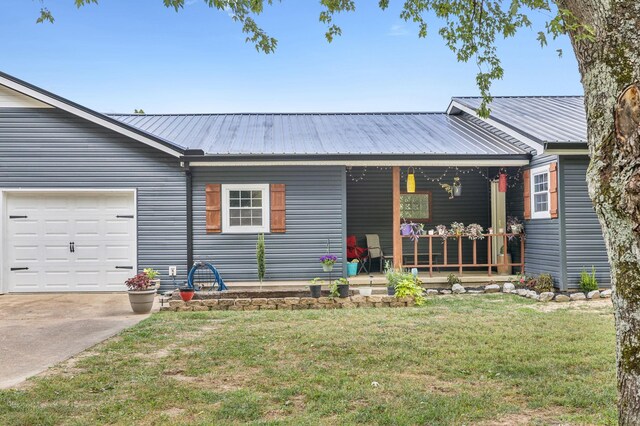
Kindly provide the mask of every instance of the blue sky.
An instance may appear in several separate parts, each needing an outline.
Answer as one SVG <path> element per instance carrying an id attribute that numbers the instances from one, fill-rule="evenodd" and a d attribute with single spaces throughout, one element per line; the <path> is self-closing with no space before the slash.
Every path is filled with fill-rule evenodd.
<path id="1" fill-rule="evenodd" d="M 252 45 L 246 44 L 239 27 L 224 13 L 208 9 L 202 0 L 188 0 L 189 5 L 178 13 L 164 7 L 161 0 L 101 0 L 100 5 L 76 9 L 72 0 L 43 0 L 57 19 L 53 25 L 35 23 L 42 3 L 38 0 L 4 0 L 0 23 L 0 70 L 101 112 L 130 112 L 141 107 L 148 113 L 204 112 L 443 111 L 452 95 L 478 95 L 475 85 L 476 65 L 458 63 L 438 35 L 434 26 L 428 39 L 418 39 L 415 26 L 398 18 L 401 1 L 392 2 L 392 10 L 380 11 L 372 0 L 359 0 L 357 13 L 338 17 L 337 22 L 343 27 L 343 36 L 328 44 L 324 38 L 324 26 L 318 22 L 319 4 L 314 0 L 286 0 L 267 9 L 257 20 L 280 44 L 272 56 L 256 52 Z M 493 95 L 553 95 L 582 93 L 576 62 L 566 36 L 542 50 L 535 38 L 536 31 L 543 26 L 545 16 L 537 13 L 531 16 L 537 30 L 526 31 L 499 45 L 506 78 L 494 83 Z M 557 48 L 564 49 L 564 56 L 558 59 Z"/>

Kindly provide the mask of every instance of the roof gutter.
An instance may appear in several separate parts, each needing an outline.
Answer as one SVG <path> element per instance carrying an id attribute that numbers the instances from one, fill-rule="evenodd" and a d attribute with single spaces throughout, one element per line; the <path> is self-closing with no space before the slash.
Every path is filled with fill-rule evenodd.
<path id="1" fill-rule="evenodd" d="M 545 148 L 544 152 L 547 154 L 558 155 L 589 155 L 588 147 L 586 142 L 545 142 Z"/>
<path id="2" fill-rule="evenodd" d="M 522 142 L 534 149 L 539 156 L 544 152 L 544 147 L 543 142 L 529 135 L 521 133 L 506 123 L 493 117 L 485 118 L 479 117 L 476 110 L 461 103 L 454 100 L 452 100 L 447 110 L 447 114 L 451 115 L 455 115 L 460 112 L 464 112 L 471 115 L 479 118 L 496 128 Z"/>
<path id="3" fill-rule="evenodd" d="M 520 166 L 529 164 L 531 156 L 530 154 L 496 155 L 414 155 L 410 156 L 404 155 L 363 155 L 359 154 L 327 155 L 254 155 L 193 155 L 189 150 L 187 155 L 180 159 L 189 163 L 191 167 L 270 166 L 342 166 L 346 167 L 357 166 L 377 166 L 381 167 L 396 166 L 459 166 L 463 167 L 486 166 L 504 167 L 509 166 Z"/>

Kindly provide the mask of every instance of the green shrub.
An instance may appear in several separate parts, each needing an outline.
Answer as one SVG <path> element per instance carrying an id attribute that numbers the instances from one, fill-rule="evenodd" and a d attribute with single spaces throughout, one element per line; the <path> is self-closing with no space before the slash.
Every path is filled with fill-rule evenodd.
<path id="1" fill-rule="evenodd" d="M 598 290 L 598 285 L 595 273 L 595 268 L 596 267 L 592 266 L 592 274 L 587 273 L 584 269 L 581 273 L 580 280 L 580 287 L 583 292 L 588 292 Z"/>
<path id="2" fill-rule="evenodd" d="M 454 284 L 458 284 L 461 282 L 458 276 L 452 273 L 450 273 L 447 277 L 447 281 L 450 286 L 453 286 Z"/>
<path id="3" fill-rule="evenodd" d="M 534 286 L 535 290 L 539 293 L 545 292 L 549 292 L 553 291 L 554 285 L 554 281 L 553 277 L 549 274 L 540 274 L 537 278 Z"/>
<path id="4" fill-rule="evenodd" d="M 395 297 L 398 298 L 406 297 L 410 297 L 414 298 L 416 305 L 420 306 L 424 304 L 425 300 L 423 293 L 423 289 L 419 280 L 410 274 L 404 274 L 404 276 L 396 283 L 395 288 Z"/>
<path id="5" fill-rule="evenodd" d="M 257 273 L 259 282 L 262 284 L 265 277 L 266 272 L 265 253 L 265 245 L 264 234 L 258 234 L 258 237 L 256 245 L 256 251 Z"/>

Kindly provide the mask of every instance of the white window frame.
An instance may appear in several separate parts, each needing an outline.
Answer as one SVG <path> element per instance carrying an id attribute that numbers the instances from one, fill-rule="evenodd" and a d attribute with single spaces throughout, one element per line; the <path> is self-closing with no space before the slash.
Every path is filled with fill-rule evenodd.
<path id="1" fill-rule="evenodd" d="M 270 184 L 222 184 L 222 232 L 225 233 L 239 234 L 270 233 Z M 229 218 L 230 200 L 230 191 L 262 191 L 263 195 L 262 208 L 263 226 L 230 226 Z"/>
<path id="2" fill-rule="evenodd" d="M 551 182 L 550 175 L 550 168 L 549 164 L 544 166 L 538 167 L 530 170 L 530 201 L 531 219 L 550 219 L 551 217 L 550 208 L 551 210 L 551 199 L 550 186 Z M 547 174 L 547 191 L 538 192 L 538 194 L 547 193 L 547 210 L 538 212 L 535 211 L 535 175 Z"/>

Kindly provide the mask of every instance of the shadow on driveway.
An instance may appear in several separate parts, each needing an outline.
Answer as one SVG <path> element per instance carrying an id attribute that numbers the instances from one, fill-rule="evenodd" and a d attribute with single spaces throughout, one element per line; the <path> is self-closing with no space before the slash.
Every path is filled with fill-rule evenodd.
<path id="1" fill-rule="evenodd" d="M 149 316 L 132 314 L 127 293 L 107 293 L 103 294 L 83 293 L 73 293 L 67 294 L 51 293 L 40 294 L 0 295 L 0 388 L 11 387 L 57 363 L 65 360 L 135 324 Z M 158 309 L 157 300 L 153 310 Z"/>

